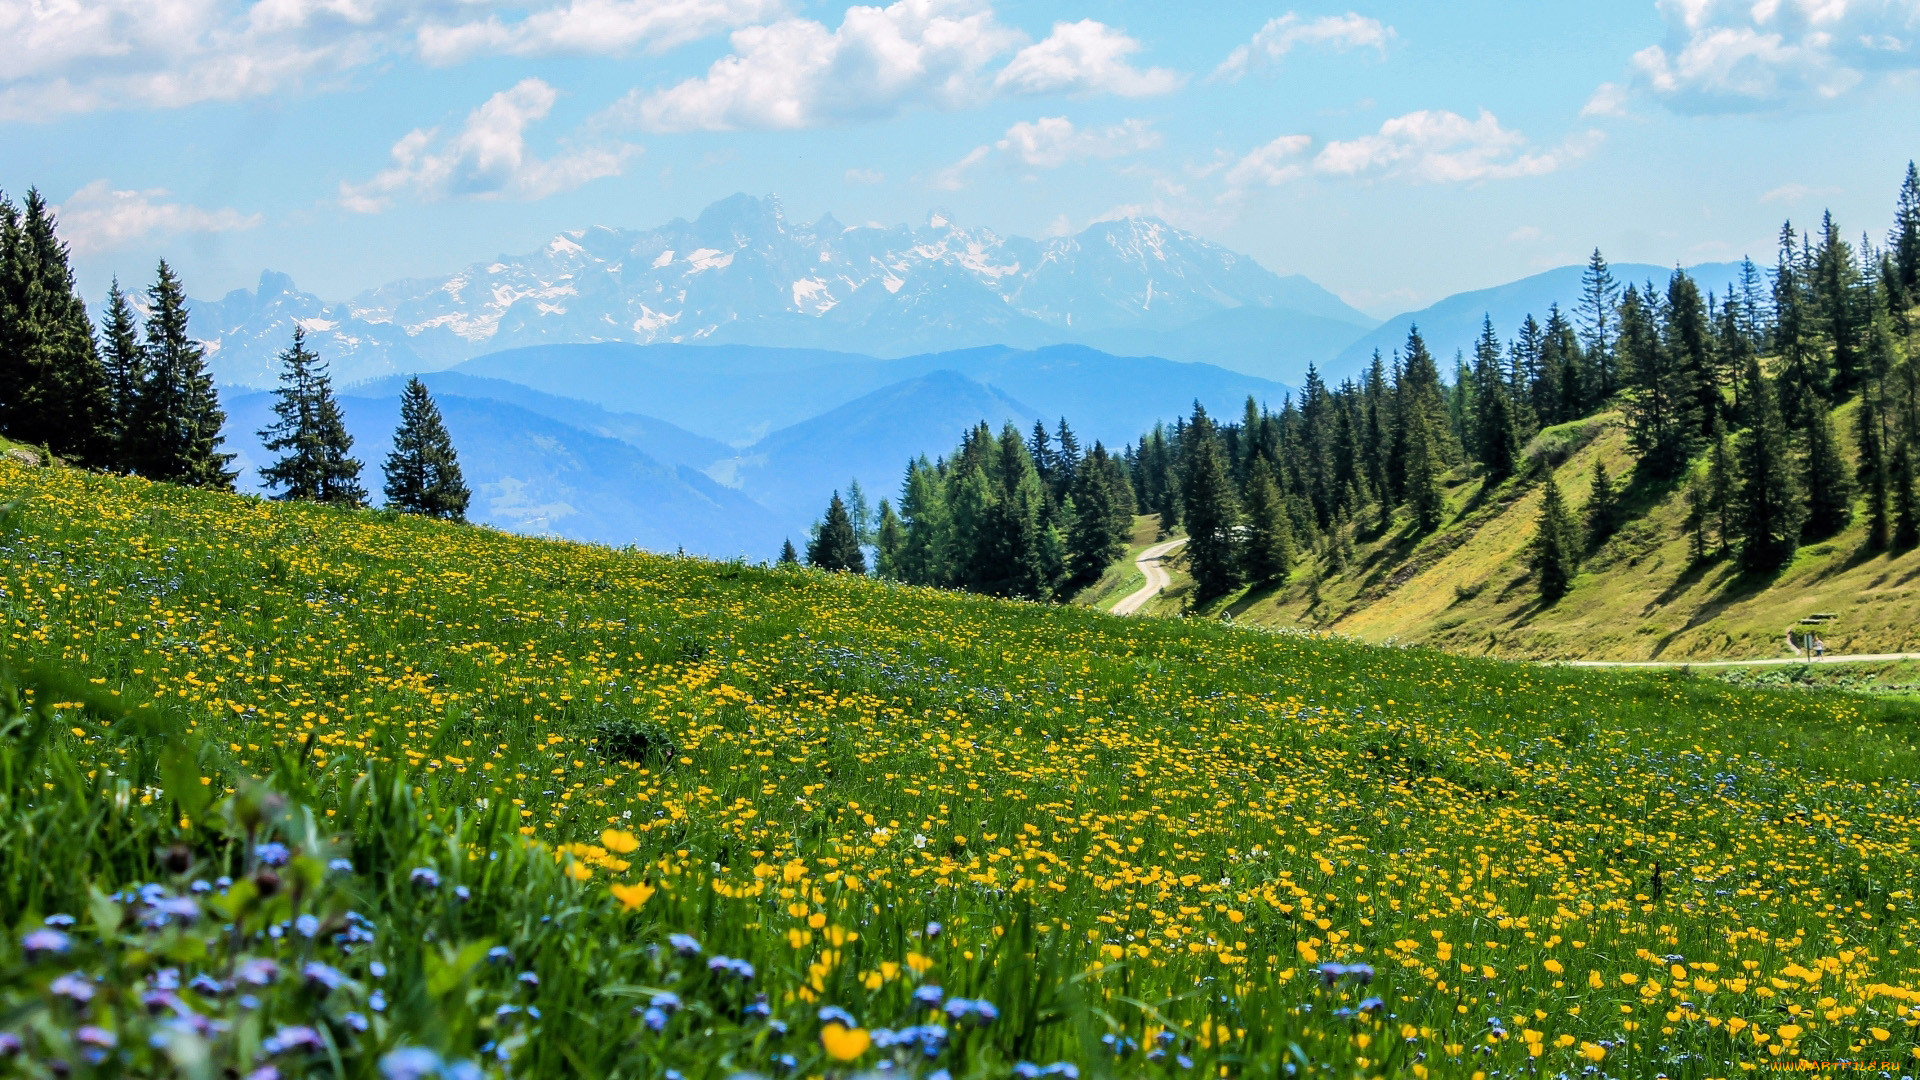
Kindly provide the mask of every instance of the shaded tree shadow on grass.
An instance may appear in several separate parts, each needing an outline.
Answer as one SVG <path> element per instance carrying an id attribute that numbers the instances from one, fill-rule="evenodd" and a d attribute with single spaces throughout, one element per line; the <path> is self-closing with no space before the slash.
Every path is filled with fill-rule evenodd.
<path id="1" fill-rule="evenodd" d="M 1666 607 L 1695 586 L 1713 570 L 1724 570 L 1728 567 L 1721 556 L 1709 556 L 1702 559 L 1694 560 L 1652 601 L 1642 608 L 1641 617 L 1648 617 L 1657 609 Z"/>
<path id="2" fill-rule="evenodd" d="M 1782 567 L 1770 571 L 1742 572 L 1737 571 L 1724 582 L 1718 593 L 1699 606 L 1682 626 L 1660 638 L 1649 655 L 1649 659 L 1658 659 L 1675 640 L 1715 618 L 1734 605 L 1750 599 L 1772 587 L 1787 569 Z"/>

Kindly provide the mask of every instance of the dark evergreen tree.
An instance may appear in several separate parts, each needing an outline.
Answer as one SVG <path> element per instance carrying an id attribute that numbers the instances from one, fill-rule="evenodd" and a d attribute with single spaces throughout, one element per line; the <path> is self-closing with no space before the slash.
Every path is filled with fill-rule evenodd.
<path id="1" fill-rule="evenodd" d="M 1531 554 L 1532 567 L 1539 576 L 1539 587 L 1543 600 L 1550 604 L 1562 598 L 1570 589 L 1577 570 L 1577 532 L 1551 470 L 1545 470 L 1542 499 Z"/>
<path id="2" fill-rule="evenodd" d="M 1712 514 L 1710 487 L 1696 471 L 1690 476 L 1685 492 L 1686 515 L 1685 526 L 1689 539 L 1689 550 L 1691 561 L 1696 564 L 1704 561 L 1707 553 L 1707 536 Z"/>
<path id="3" fill-rule="evenodd" d="M 1691 392 L 1690 399 L 1675 402 L 1683 415 L 1679 422 L 1684 426 L 1691 424 L 1693 430 L 1680 432 L 1683 441 L 1690 444 L 1694 436 L 1704 437 L 1721 418 L 1722 391 L 1719 382 L 1719 358 L 1714 355 L 1713 331 L 1705 303 L 1696 283 L 1684 271 L 1676 270 L 1670 280 L 1665 303 L 1662 307 L 1665 364 L 1677 369 L 1676 393 L 1682 381 Z"/>
<path id="4" fill-rule="evenodd" d="M 1834 431 L 1829 411 L 1822 407 L 1809 411 L 1805 432 L 1805 451 L 1802 468 L 1802 487 L 1807 497 L 1807 514 L 1803 527 L 1806 538 L 1817 539 L 1833 536 L 1849 524 L 1852 513 L 1853 486 Z"/>
<path id="5" fill-rule="evenodd" d="M 1235 530 L 1238 519 L 1238 511 L 1224 455 L 1211 419 L 1197 401 L 1184 437 L 1181 496 L 1189 538 L 1186 553 L 1199 598 L 1205 600 L 1230 592 L 1241 580 L 1239 545 Z"/>
<path id="6" fill-rule="evenodd" d="M 1132 505 L 1125 481 L 1112 466 L 1116 465 L 1101 444 L 1096 443 L 1093 450 L 1077 469 L 1069 499 L 1072 513 L 1066 539 L 1068 575 L 1063 591 L 1070 594 L 1097 581 L 1107 568 L 1126 553 L 1132 525 Z"/>
<path id="7" fill-rule="evenodd" d="M 1514 473 L 1519 451 L 1502 364 L 1502 349 L 1489 317 L 1483 317 L 1482 331 L 1476 345 L 1472 378 L 1477 391 L 1475 402 L 1476 419 L 1473 444 L 1476 457 L 1486 469 L 1486 485 L 1490 487 L 1499 484 Z"/>
<path id="8" fill-rule="evenodd" d="M 394 445 L 384 464 L 386 506 L 404 512 L 463 523 L 471 498 L 457 459 L 457 454 L 441 414 L 424 383 L 416 376 L 405 385 L 401 400 L 401 419 L 394 438 Z"/>
<path id="9" fill-rule="evenodd" d="M 1397 503 L 1399 490 L 1388 469 L 1389 430 L 1391 426 L 1390 391 L 1386 377 L 1383 357 L 1377 348 L 1373 353 L 1362 389 L 1360 440 L 1361 465 L 1367 488 L 1380 505 L 1382 521 L 1386 520 L 1392 506 Z"/>
<path id="10" fill-rule="evenodd" d="M 899 563 L 906 541 L 906 529 L 887 498 L 882 498 L 879 505 L 878 525 L 875 531 L 876 573 L 882 578 L 889 580 L 902 580 Z"/>
<path id="11" fill-rule="evenodd" d="M 1056 502 L 1064 501 L 1075 482 L 1082 455 L 1079 443 L 1065 417 L 1061 417 L 1057 426 L 1055 438 L 1057 448 L 1055 452 L 1054 495 Z"/>
<path id="12" fill-rule="evenodd" d="M 133 467 L 139 452 L 136 423 L 137 409 L 149 375 L 146 352 L 139 339 L 139 327 L 131 304 L 115 278 L 112 282 L 100 332 L 101 357 L 107 380 L 110 404 L 106 435 L 112 451 L 110 456 L 115 468 L 124 471 Z"/>
<path id="13" fill-rule="evenodd" d="M 275 392 L 274 421 L 258 433 L 266 450 L 279 458 L 258 472 L 267 489 L 282 489 L 273 497 L 360 507 L 367 497 L 360 481 L 361 463 L 351 456 L 352 438 L 346 429 L 325 363 L 305 345 L 304 330 L 296 324 L 292 345 L 280 355 L 280 384 Z"/>
<path id="14" fill-rule="evenodd" d="M 830 571 L 851 573 L 864 575 L 866 571 L 865 557 L 857 538 L 846 504 L 837 491 L 832 496 L 824 521 L 820 524 L 807 552 L 808 565 Z"/>
<path id="15" fill-rule="evenodd" d="M 1627 287 L 1620 306 L 1617 345 L 1630 437 L 1643 469 L 1655 477 L 1672 477 L 1685 465 L 1690 438 L 1695 431 L 1692 415 L 1695 398 L 1690 375 L 1663 340 L 1655 315 L 1636 287 Z"/>
<path id="16" fill-rule="evenodd" d="M 1049 433 L 1043 421 L 1036 419 L 1028 443 L 1028 448 L 1033 467 L 1046 487 L 1051 492 L 1056 481 L 1056 460 Z"/>
<path id="17" fill-rule="evenodd" d="M 1253 470 L 1246 486 L 1245 509 L 1245 542 L 1242 553 L 1242 569 L 1246 580 L 1257 585 L 1284 582 L 1290 572 L 1294 558 L 1292 531 L 1283 501 L 1268 468 L 1258 467 Z"/>
<path id="18" fill-rule="evenodd" d="M 1899 194 L 1894 227 L 1888 242 L 1889 259 L 1895 270 L 1895 279 L 1900 288 L 1900 301 L 1905 305 L 1920 303 L 1920 174 L 1911 160 Z"/>
<path id="19" fill-rule="evenodd" d="M 783 545 L 777 561 L 779 565 L 797 565 L 799 561 L 798 554 L 791 542 L 790 538 L 783 540 Z"/>
<path id="20" fill-rule="evenodd" d="M 90 319 L 75 289 L 66 246 L 57 236 L 54 215 L 36 190 L 29 190 L 22 214 L 0 195 L 0 311 L 0 432 L 19 441 L 44 445 L 53 453 L 91 465 L 109 465 L 113 456 L 111 404 L 105 371 L 98 357 Z"/>
<path id="21" fill-rule="evenodd" d="M 1617 387 L 1617 377 L 1613 361 L 1613 349 L 1617 328 L 1615 315 L 1620 297 L 1620 288 L 1600 250 L 1596 247 L 1583 274 L 1581 296 L 1576 315 L 1583 345 L 1588 356 L 1595 381 L 1590 399 L 1594 404 L 1609 399 Z"/>
<path id="22" fill-rule="evenodd" d="M 899 580 L 918 585 L 951 586 L 955 584 L 950 563 L 951 529 L 945 485 L 938 471 L 924 457 L 910 464 L 902 489 L 901 514 L 906 530 L 905 544 L 896 561 L 895 574 Z"/>
<path id="23" fill-rule="evenodd" d="M 1908 550 L 1920 544 L 1920 491 L 1916 491 L 1916 471 L 1911 442 L 1903 439 L 1895 449 L 1890 470 L 1892 480 L 1894 512 L 1894 529 L 1891 547 L 1897 550 Z"/>
<path id="24" fill-rule="evenodd" d="M 1826 401 L 1828 392 L 1826 365 L 1812 347 L 1810 304 L 1805 285 L 1804 263 L 1796 246 L 1797 236 L 1789 223 L 1783 226 L 1780 238 L 1780 252 L 1773 285 L 1774 316 L 1772 339 L 1773 352 L 1779 357 L 1779 406 L 1784 423 L 1794 427 L 1803 423 L 1805 413 L 1813 401 Z"/>
<path id="25" fill-rule="evenodd" d="M 1588 551 L 1597 550 L 1619 528 L 1622 509 L 1619 494 L 1603 460 L 1596 458 L 1593 469 L 1589 497 L 1584 509 L 1586 547 Z"/>
<path id="26" fill-rule="evenodd" d="M 1869 313 L 1863 298 L 1863 282 L 1854 250 L 1839 231 L 1829 211 L 1824 215 L 1821 242 L 1814 259 L 1810 292 L 1814 316 L 1829 347 L 1830 385 L 1834 401 L 1852 392 L 1862 377 L 1862 349 L 1866 318 Z"/>
<path id="27" fill-rule="evenodd" d="M 1885 550 L 1890 541 L 1890 475 L 1885 443 L 1886 428 L 1883 403 L 1883 386 L 1877 381 L 1871 381 L 1863 389 L 1855 419 L 1854 431 L 1857 454 L 1855 481 L 1865 497 L 1868 551 Z"/>
<path id="28" fill-rule="evenodd" d="M 163 259 L 159 264 L 155 282 L 148 290 L 149 308 L 146 320 L 146 356 L 150 371 L 133 412 L 136 443 L 139 449 L 134 462 L 138 471 L 150 479 L 230 491 L 236 474 L 227 467 L 235 455 L 219 452 L 225 420 L 210 374 L 205 369 L 202 347 L 189 334 L 186 299 L 180 282 Z"/>
<path id="29" fill-rule="evenodd" d="M 1755 360 L 1750 360 L 1745 377 L 1745 395 L 1752 421 L 1740 442 L 1738 459 L 1740 563 L 1748 572 L 1764 572 L 1786 565 L 1797 548 L 1805 506 L 1795 477 L 1784 423 L 1772 389 Z"/>
<path id="30" fill-rule="evenodd" d="M 1717 554 L 1724 556 L 1732 551 L 1739 534 L 1736 520 L 1739 507 L 1738 485 L 1734 457 L 1724 433 L 1716 428 L 1708 455 L 1707 489 L 1708 509 L 1712 517 L 1717 541 Z"/>

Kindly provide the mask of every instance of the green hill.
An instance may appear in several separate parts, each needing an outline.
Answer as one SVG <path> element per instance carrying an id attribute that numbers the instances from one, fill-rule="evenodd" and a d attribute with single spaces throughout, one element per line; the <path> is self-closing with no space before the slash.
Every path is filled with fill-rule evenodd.
<path id="1" fill-rule="evenodd" d="M 1871 1061 L 1910 1071 L 1920 1020 L 1919 730 L 1896 703 L 1832 693 L 1769 693 L 1683 677 L 1521 665 L 1192 620 L 1116 619 L 1095 611 L 976 598 L 806 571 L 658 557 L 354 511 L 283 505 L 0 460 L 0 631 L 13 664 L 0 701 L 0 1068 L 21 1075 L 684 1077 L 848 1074 L 888 1065 L 903 1075 L 1516 1076 L 1726 1077 L 1776 1062 Z M 1483 527 L 1458 557 L 1500 561 Z"/>
<path id="2" fill-rule="evenodd" d="M 1414 538 L 1401 520 L 1383 534 L 1351 526 L 1352 552 L 1342 569 L 1325 544 L 1307 556 L 1283 588 L 1241 592 L 1203 606 L 1201 611 L 1259 625 L 1337 632 L 1370 641 L 1428 645 L 1469 654 L 1554 660 L 1687 661 L 1789 657 L 1786 632 L 1807 614 L 1830 613 L 1839 617 L 1819 629 L 1832 654 L 1920 651 L 1920 551 L 1869 553 L 1860 516 L 1843 533 L 1800 548 L 1791 564 L 1774 575 L 1747 576 L 1727 557 L 1692 558 L 1683 484 L 1639 485 L 1627 490 L 1628 524 L 1584 560 L 1571 592 L 1553 604 L 1542 603 L 1529 561 L 1542 489 L 1537 476 L 1525 475 L 1489 490 L 1462 468 L 1448 477 L 1444 523 L 1433 534 Z M 1572 447 L 1552 474 L 1576 511 L 1586 500 L 1596 459 L 1616 477 L 1632 474 L 1634 462 L 1620 415 L 1606 413 L 1544 432 L 1537 443 Z M 1192 583 L 1175 564 L 1174 583 L 1146 612 L 1168 614 L 1191 609 Z M 1852 405 L 1835 410 L 1836 427 L 1848 431 Z"/>

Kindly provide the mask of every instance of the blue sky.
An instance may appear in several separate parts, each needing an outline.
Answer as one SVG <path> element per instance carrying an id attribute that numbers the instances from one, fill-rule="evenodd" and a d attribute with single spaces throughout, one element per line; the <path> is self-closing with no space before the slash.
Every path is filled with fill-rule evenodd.
<path id="1" fill-rule="evenodd" d="M 1275 271 L 1304 273 L 1379 316 L 1580 259 L 1597 244 L 1613 259 L 1672 264 L 1769 254 L 1780 220 L 1812 221 L 1830 207 L 1850 231 L 1884 235 L 1899 177 L 1920 148 L 1920 0 L 1673 0 L 1607 3 L 1164 4 L 1114 0 L 1036 3 L 918 0 L 871 8 L 788 0 L 308 0 L 0 0 L 0 79 L 0 187 L 16 195 L 35 184 L 59 207 L 90 300 L 112 274 L 142 282 L 165 254 L 200 297 L 248 286 L 269 266 L 326 298 L 536 247 L 559 231 L 591 225 L 651 227 L 737 191 L 780 194 L 791 218 L 900 223 L 942 208 L 960 221 L 1027 236 L 1078 230 L 1101 217 L 1151 213 L 1253 256 Z"/>

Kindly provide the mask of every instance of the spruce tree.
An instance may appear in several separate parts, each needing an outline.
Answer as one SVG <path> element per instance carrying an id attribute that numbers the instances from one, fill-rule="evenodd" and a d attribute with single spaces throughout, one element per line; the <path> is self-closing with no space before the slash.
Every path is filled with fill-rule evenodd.
<path id="1" fill-rule="evenodd" d="M 1428 533 L 1440 528 L 1444 515 L 1444 497 L 1441 487 L 1442 467 L 1435 450 L 1431 424 L 1417 411 L 1406 419 L 1405 436 L 1405 469 L 1406 499 L 1417 533 Z"/>
<path id="2" fill-rule="evenodd" d="M 1246 536 L 1242 556 L 1242 569 L 1247 580 L 1257 585 L 1285 582 L 1292 566 L 1294 555 L 1291 525 L 1278 489 L 1268 469 L 1256 466 L 1250 474 L 1245 493 Z"/>
<path id="3" fill-rule="evenodd" d="M 1182 450 L 1181 497 L 1188 531 L 1187 560 L 1201 601 L 1227 593 L 1241 581 L 1238 539 L 1235 532 L 1238 510 L 1225 460 L 1213 423 L 1202 406 L 1196 401 L 1191 422 L 1187 425 Z"/>
<path id="4" fill-rule="evenodd" d="M 1804 503 L 1796 479 L 1784 424 L 1772 389 L 1755 360 L 1750 360 L 1745 376 L 1746 396 L 1752 422 L 1740 441 L 1738 460 L 1740 555 L 1741 568 L 1749 572 L 1766 572 L 1783 566 L 1791 559 L 1800 538 Z"/>
<path id="5" fill-rule="evenodd" d="M 1885 428 L 1881 386 L 1871 382 L 1863 389 L 1855 416 L 1855 439 L 1858 455 L 1854 479 L 1865 497 L 1867 528 L 1866 548 L 1871 551 L 1884 550 L 1890 542 L 1889 467 L 1884 440 Z"/>
<path id="6" fill-rule="evenodd" d="M 1916 491 L 1916 470 L 1911 442 L 1903 439 L 1896 448 L 1890 468 L 1893 489 L 1894 521 L 1892 547 L 1897 550 L 1907 550 L 1920 545 L 1920 491 Z"/>
<path id="7" fill-rule="evenodd" d="M 1077 437 L 1070 427 L 1065 417 L 1060 417 L 1056 433 L 1055 469 L 1053 479 L 1053 492 L 1056 501 L 1064 501 L 1077 478 L 1077 471 L 1082 460 L 1082 454 Z"/>
<path id="8" fill-rule="evenodd" d="M 1689 551 L 1692 562 L 1696 564 L 1705 560 L 1707 549 L 1707 534 L 1712 512 L 1710 488 L 1697 472 L 1690 476 L 1685 492 L 1685 502 L 1687 509 L 1685 527 L 1689 537 Z"/>
<path id="9" fill-rule="evenodd" d="M 386 506 L 404 512 L 463 523 L 471 498 L 458 463 L 457 454 L 441 414 L 424 383 L 417 376 L 410 379 L 402 393 L 400 423 L 395 433 L 393 449 L 383 464 Z"/>
<path id="10" fill-rule="evenodd" d="M 1713 518 L 1717 542 L 1717 553 L 1723 556 L 1731 552 L 1737 536 L 1736 517 L 1739 505 L 1736 472 L 1732 451 L 1724 433 L 1716 429 L 1709 453 L 1707 480 L 1707 506 Z"/>
<path id="11" fill-rule="evenodd" d="M 1486 469 L 1485 485 L 1490 488 L 1511 476 L 1516 467 L 1519 451 L 1501 363 L 1502 349 L 1489 316 L 1483 316 L 1483 327 L 1476 345 L 1472 378 L 1476 389 L 1474 446 L 1476 456 Z"/>
<path id="12" fill-rule="evenodd" d="M 332 390 L 327 365 L 305 345 L 303 329 L 296 324 L 292 345 L 280 354 L 281 374 L 273 409 L 276 420 L 258 433 L 267 452 L 281 456 L 258 472 L 267 489 L 283 489 L 273 497 L 283 500 L 302 500 L 357 507 L 364 503 L 367 493 L 360 483 L 361 463 L 351 456 L 352 439 Z"/>
<path id="13" fill-rule="evenodd" d="M 1902 295 L 1901 300 L 1908 305 L 1920 302 L 1920 172 L 1911 160 L 1899 194 L 1894 226 L 1888 242 L 1888 251 Z"/>
<path id="14" fill-rule="evenodd" d="M 1839 231 L 1829 211 L 1824 215 L 1821 242 L 1814 259 L 1810 294 L 1819 328 L 1830 349 L 1831 388 L 1832 400 L 1838 401 L 1854 389 L 1862 376 L 1862 341 L 1867 307 L 1862 301 L 1863 283 L 1855 253 Z"/>
<path id="15" fill-rule="evenodd" d="M 199 343 L 190 337 L 183 287 L 164 259 L 158 265 L 155 283 L 149 287 L 145 353 L 150 370 L 133 412 L 136 470 L 151 479 L 220 490 L 231 490 L 235 474 L 228 467 L 234 455 L 219 451 L 225 419 Z"/>
<path id="16" fill-rule="evenodd" d="M 110 401 L 105 371 L 98 357 L 90 319 L 74 287 L 67 246 L 57 238 L 55 218 L 37 190 L 29 190 L 22 215 L 0 195 L 0 341 L 0 432 L 19 441 L 42 444 L 56 454 L 92 465 L 109 465 L 113 454 Z"/>
<path id="17" fill-rule="evenodd" d="M 898 580 L 911 584 L 950 587 L 953 583 L 950 568 L 951 527 L 944 483 L 936 468 L 923 457 L 910 463 L 903 486 L 900 511 L 906 530 L 905 544 L 895 559 L 894 573 Z"/>
<path id="18" fill-rule="evenodd" d="M 126 471 L 134 467 L 139 450 L 136 422 L 137 409 L 149 375 L 146 351 L 140 341 L 137 320 L 130 302 L 119 286 L 116 278 L 112 282 L 100 332 L 101 357 L 107 380 L 110 404 L 107 436 L 112 448 L 111 459 L 116 470 Z"/>
<path id="19" fill-rule="evenodd" d="M 879 505 L 879 523 L 875 531 L 876 569 L 878 576 L 888 580 L 900 580 L 900 559 L 906 540 L 905 527 L 888 500 L 883 497 Z"/>
<path id="20" fill-rule="evenodd" d="M 1562 598 L 1570 588 L 1577 569 L 1576 549 L 1578 543 L 1576 530 L 1551 470 L 1547 469 L 1544 476 L 1542 500 L 1531 554 L 1533 569 L 1539 574 L 1539 587 L 1543 600 L 1550 604 Z"/>
<path id="21" fill-rule="evenodd" d="M 831 497 L 825 518 L 809 546 L 807 554 L 808 564 L 813 567 L 836 572 L 848 572 L 865 575 L 866 570 L 865 557 L 857 538 L 847 507 L 837 490 Z"/>
<path id="22" fill-rule="evenodd" d="M 1588 551 L 1597 550 L 1616 530 L 1620 523 L 1621 508 L 1618 493 L 1603 460 L 1596 458 L 1592 474 L 1590 492 L 1584 511 L 1586 547 Z"/>
<path id="23" fill-rule="evenodd" d="M 1807 498 L 1807 514 L 1803 527 L 1805 536 L 1810 539 L 1827 538 L 1844 529 L 1851 519 L 1853 486 L 1833 428 L 1830 412 L 1823 407 L 1809 410 L 1805 432 L 1805 454 L 1802 467 L 1802 486 Z"/>
<path id="24" fill-rule="evenodd" d="M 783 545 L 777 561 L 779 565 L 786 566 L 797 565 L 799 561 L 798 554 L 791 542 L 790 538 L 783 540 Z"/>
<path id="25" fill-rule="evenodd" d="M 1613 361 L 1613 351 L 1616 328 L 1615 313 L 1619 300 L 1620 290 L 1602 253 L 1596 247 L 1583 274 L 1581 296 L 1576 314 L 1581 336 L 1595 379 L 1592 401 L 1605 401 L 1616 389 L 1616 377 Z"/>

